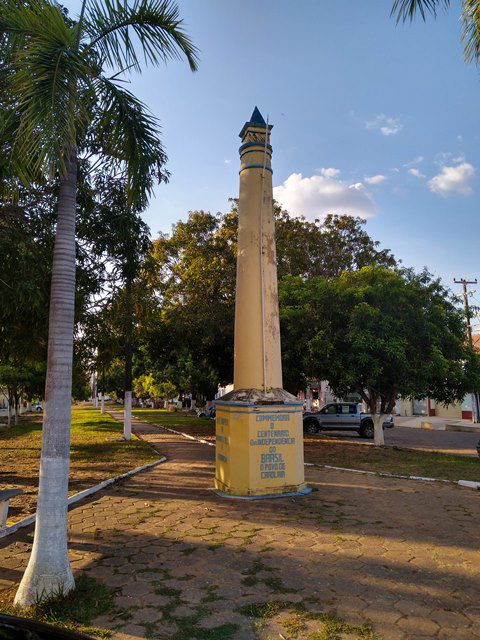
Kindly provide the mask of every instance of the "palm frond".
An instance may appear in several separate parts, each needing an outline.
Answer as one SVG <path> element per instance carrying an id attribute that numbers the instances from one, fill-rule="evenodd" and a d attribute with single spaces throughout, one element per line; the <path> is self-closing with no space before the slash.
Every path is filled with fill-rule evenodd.
<path id="1" fill-rule="evenodd" d="M 140 44 L 139 49 L 146 63 L 156 64 L 169 59 L 179 59 L 184 55 L 188 61 L 191 69 L 196 71 L 198 62 L 198 53 L 190 38 L 185 33 L 176 3 L 171 0 L 134 0 L 130 6 L 125 0 L 91 0 L 86 10 L 84 20 L 84 29 L 91 41 L 86 45 L 86 50 L 95 49 L 103 60 L 112 68 L 131 67 L 140 72 L 140 63 L 136 50 L 135 44 Z"/>
<path id="2" fill-rule="evenodd" d="M 59 7 L 47 1 L 31 0 L 23 4 L 9 2 L 11 11 L 1 13 L 0 21 L 6 53 L 5 66 L 8 87 L 7 94 L 10 98 L 9 107 L 17 113 L 18 122 L 13 143 L 13 155 L 23 160 L 18 164 L 21 180 L 27 182 L 40 172 L 51 173 L 57 168 L 64 169 L 63 154 L 65 148 L 76 144 L 77 130 L 87 119 L 85 108 L 87 101 L 77 101 L 79 86 L 87 87 L 90 82 L 91 65 L 77 54 L 75 43 L 75 30 L 68 25 Z"/>
<path id="3" fill-rule="evenodd" d="M 442 8 L 447 9 L 450 4 L 450 0 L 394 0 L 391 12 L 391 16 L 396 15 L 397 23 L 402 21 L 413 20 L 418 12 L 425 22 L 428 13 L 435 17 L 436 17 L 438 8 Z"/>
<path id="4" fill-rule="evenodd" d="M 104 157 L 109 158 L 113 167 L 126 174 L 129 197 L 136 206 L 142 208 L 152 191 L 155 182 L 168 180 L 168 174 L 164 169 L 167 158 L 160 140 L 160 130 L 157 120 L 135 96 L 109 79 L 102 77 L 97 79 L 97 92 L 101 99 L 98 119 L 93 125 L 98 150 Z"/>
<path id="5" fill-rule="evenodd" d="M 467 62 L 473 62 L 478 64 L 480 60 L 480 0 L 464 0 L 463 21 L 463 28 L 462 39 L 465 44 L 465 58 Z"/>

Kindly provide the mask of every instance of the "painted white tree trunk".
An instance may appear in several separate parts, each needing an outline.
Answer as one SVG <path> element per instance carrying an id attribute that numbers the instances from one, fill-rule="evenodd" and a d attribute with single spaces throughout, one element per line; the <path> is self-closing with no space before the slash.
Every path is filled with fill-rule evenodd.
<path id="1" fill-rule="evenodd" d="M 15 598 L 15 604 L 24 607 L 59 593 L 67 593 L 75 587 L 68 557 L 67 540 L 67 508 L 69 468 L 73 340 L 75 288 L 75 218 L 77 166 L 76 153 L 73 149 L 66 160 L 66 175 L 60 181 L 58 201 L 58 214 L 51 284 L 47 368 L 38 499 L 34 540 L 30 559 Z"/>
<path id="2" fill-rule="evenodd" d="M 27 405 L 26 410 L 27 412 L 31 412 L 31 401 L 27 401 Z"/>
<path id="3" fill-rule="evenodd" d="M 126 390 L 124 400 L 124 436 L 125 440 L 131 440 L 131 423 L 132 401 L 132 392 Z"/>
<path id="4" fill-rule="evenodd" d="M 104 395 L 102 392 L 101 399 L 101 414 L 104 414 L 105 412 L 105 400 Z"/>
<path id="5" fill-rule="evenodd" d="M 384 438 L 383 423 L 385 422 L 387 415 L 385 414 L 376 414 L 376 412 L 373 416 L 374 428 L 374 444 L 377 446 L 381 446 L 385 444 Z"/>

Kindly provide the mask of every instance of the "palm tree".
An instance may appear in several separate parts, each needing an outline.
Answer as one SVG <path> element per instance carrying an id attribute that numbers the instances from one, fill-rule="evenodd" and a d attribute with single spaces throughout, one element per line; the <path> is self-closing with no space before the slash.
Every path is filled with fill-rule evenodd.
<path id="1" fill-rule="evenodd" d="M 75 587 L 67 551 L 67 514 L 75 280 L 75 217 L 78 161 L 79 153 L 89 151 L 107 160 L 113 170 L 125 174 L 131 199 L 147 200 L 165 157 L 160 141 L 157 122 L 140 101 L 120 84 L 120 73 L 140 69 L 140 53 L 146 63 L 155 65 L 184 55 L 193 71 L 197 65 L 197 51 L 184 30 L 176 4 L 169 0 L 83 0 L 79 17 L 72 21 L 54 0 L 4 0 L 0 7 L 0 48 L 7 71 L 11 110 L 19 120 L 14 133 L 12 160 L 21 178 L 27 183 L 40 172 L 46 176 L 58 175 L 58 213 L 51 286 L 45 406 L 36 525 L 32 554 L 15 599 L 17 605 L 26 606 L 60 592 L 66 593 Z"/>
<path id="2" fill-rule="evenodd" d="M 463 28 L 462 39 L 465 43 L 464 50 L 466 61 L 478 64 L 480 60 L 480 0 L 462 0 L 462 16 Z M 439 9 L 447 10 L 450 6 L 450 0 L 394 0 L 391 12 L 391 15 L 396 15 L 398 21 L 413 20 L 416 14 L 420 14 L 421 18 L 425 21 L 429 13 L 435 18 Z"/>

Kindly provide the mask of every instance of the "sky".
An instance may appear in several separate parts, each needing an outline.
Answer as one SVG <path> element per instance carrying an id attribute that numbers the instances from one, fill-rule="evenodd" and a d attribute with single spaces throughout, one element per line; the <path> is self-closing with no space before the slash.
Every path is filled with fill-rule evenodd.
<path id="1" fill-rule="evenodd" d="M 172 62 L 131 77 L 130 89 L 146 103 L 161 122 L 164 145 L 169 157 L 170 183 L 160 186 L 144 216 L 155 236 L 159 231 L 168 232 L 176 221 L 187 217 L 189 210 L 228 211 L 228 198 L 238 196 L 239 132 L 256 105 L 274 127 L 272 134 L 275 197 L 293 214 L 313 219 L 331 212 L 367 217 L 367 231 L 406 265 L 420 269 L 425 266 L 455 289 L 453 277 L 480 278 L 477 248 L 479 238 L 480 142 L 479 121 L 480 69 L 464 63 L 461 40 L 460 1 L 454 1 L 448 14 L 441 12 L 437 19 L 397 25 L 389 15 L 392 0 L 179 0 L 179 8 L 189 34 L 200 50 L 200 69 L 193 74 L 185 62 Z M 68 0 L 63 3 L 75 13 L 79 0 Z"/>

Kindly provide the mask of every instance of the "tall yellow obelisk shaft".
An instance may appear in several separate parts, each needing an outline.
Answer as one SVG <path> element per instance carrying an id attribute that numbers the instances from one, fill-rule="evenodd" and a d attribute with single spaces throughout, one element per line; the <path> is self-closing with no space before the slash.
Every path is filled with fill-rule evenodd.
<path id="1" fill-rule="evenodd" d="M 275 233 L 273 211 L 270 128 L 256 108 L 250 122 L 246 123 L 241 132 L 242 144 L 239 151 L 241 160 L 240 179 L 235 332 L 234 389 L 253 389 L 282 388 L 282 372 L 278 301 Z"/>
<path id="2" fill-rule="evenodd" d="M 241 130 L 239 215 L 235 325 L 234 390 L 216 401 L 216 457 L 215 488 L 220 495 L 255 499 L 303 494 L 309 491 L 304 482 L 302 410 L 302 402 L 282 388 L 282 372 L 274 221 L 273 214 L 270 128 L 256 107 L 250 120 Z"/>

